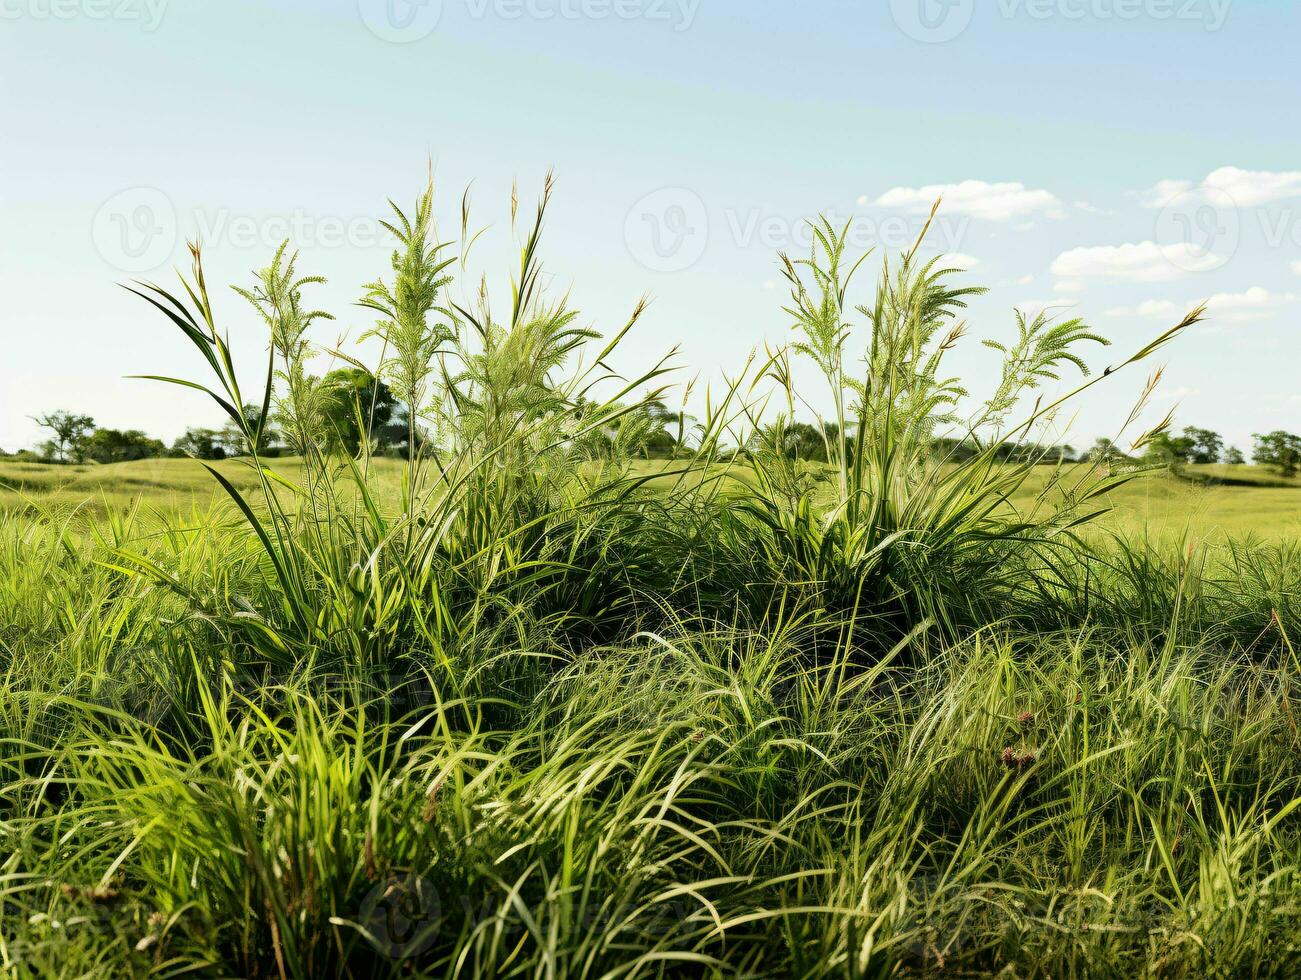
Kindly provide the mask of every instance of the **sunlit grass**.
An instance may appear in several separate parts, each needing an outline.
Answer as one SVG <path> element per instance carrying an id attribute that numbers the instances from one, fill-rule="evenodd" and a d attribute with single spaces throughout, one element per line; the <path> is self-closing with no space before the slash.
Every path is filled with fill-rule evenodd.
<path id="1" fill-rule="evenodd" d="M 1106 498 L 1112 510 L 1098 521 L 1096 526 L 1126 534 L 1142 534 L 1166 541 L 1190 537 L 1213 543 L 1250 536 L 1265 540 L 1301 539 L 1301 480 L 1286 480 L 1259 466 L 1189 466 L 1184 475 L 1174 476 L 1165 471 L 1148 474 L 1116 490 Z M 53 505 L 60 508 L 80 508 L 94 515 L 135 505 L 167 512 L 187 511 L 225 498 L 201 464 L 191 459 L 158 459 L 106 465 L 58 466 L 0 461 L 0 510 L 16 511 Z M 370 461 L 376 492 L 395 501 L 403 468 L 399 460 L 379 458 Z M 213 464 L 241 490 L 255 489 L 258 480 L 245 461 L 227 460 Z M 1028 505 L 1047 481 L 1053 466 L 1039 466 L 1012 500 L 1014 504 Z M 294 457 L 270 460 L 267 464 L 293 482 L 302 479 L 302 461 Z M 634 471 L 647 476 L 678 469 L 681 464 L 665 460 L 650 460 L 632 464 Z M 744 469 L 744 464 L 718 464 L 700 471 L 734 483 L 726 474 Z M 666 489 L 678 484 L 676 476 L 652 479 L 648 486 Z"/>

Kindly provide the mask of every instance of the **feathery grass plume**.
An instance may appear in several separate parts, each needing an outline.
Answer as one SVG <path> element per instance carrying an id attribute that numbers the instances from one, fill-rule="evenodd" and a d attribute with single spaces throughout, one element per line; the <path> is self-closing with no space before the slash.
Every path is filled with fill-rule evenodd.
<path id="1" fill-rule="evenodd" d="M 850 336 L 850 326 L 846 321 L 845 297 L 854 275 L 871 252 L 865 253 L 848 268 L 842 268 L 849 222 L 838 233 L 827 218 L 811 224 L 813 236 L 810 258 L 792 261 L 784 253 L 779 255 L 783 272 L 791 287 L 791 306 L 783 308 L 795 319 L 794 327 L 802 332 L 804 339 L 793 344 L 793 349 L 813 360 L 826 379 L 832 394 L 835 411 L 836 443 L 835 461 L 839 464 L 842 495 L 848 495 L 848 486 L 844 479 L 845 470 L 847 424 L 843 357 L 844 347 Z M 813 283 L 807 287 L 802 274 L 805 270 Z"/>
<path id="2" fill-rule="evenodd" d="M 314 465 L 320 453 L 325 426 L 321 401 L 324 393 L 320 381 L 308 373 L 307 364 L 316 351 L 308 335 L 314 322 L 335 319 L 329 312 L 305 309 L 301 290 L 306 286 L 327 283 L 322 276 L 298 276 L 296 270 L 298 252 L 288 253 L 289 242 L 287 238 L 277 250 L 270 265 L 255 272 L 256 283 L 252 289 L 235 286 L 231 288 L 253 306 L 269 328 L 272 352 L 281 359 L 275 377 L 285 385 L 283 394 L 272 396 L 282 428 L 294 453 Z"/>
<path id="3" fill-rule="evenodd" d="M 453 279 L 444 272 L 456 262 L 455 257 L 445 258 L 441 255 L 450 243 L 438 241 L 434 220 L 434 185 L 431 165 L 427 186 L 410 217 L 390 199 L 395 221 L 381 221 L 381 225 L 399 240 L 391 259 L 393 282 L 387 285 L 381 278 L 368 284 L 360 305 L 381 314 L 382 319 L 362 337 L 380 337 L 384 347 L 379 373 L 387 379 L 397 398 L 406 404 L 408 424 L 408 461 L 413 488 L 417 477 L 417 423 L 430 395 L 430 379 L 439 368 L 438 359 L 454 336 L 449 309 L 438 305 L 440 293 Z"/>
<path id="4" fill-rule="evenodd" d="M 1015 406 L 1018 399 L 1027 389 L 1038 388 L 1048 381 L 1060 381 L 1060 364 L 1072 364 L 1086 379 L 1090 372 L 1084 361 L 1073 349 L 1084 341 L 1108 346 L 1110 341 L 1092 331 L 1080 317 L 1054 324 L 1044 310 L 1028 321 L 1023 311 L 1015 310 L 1018 339 L 1010 346 L 994 340 L 984 340 L 984 345 L 1001 353 L 1004 358 L 1000 384 L 984 406 L 984 416 L 979 423 L 998 426 Z"/>

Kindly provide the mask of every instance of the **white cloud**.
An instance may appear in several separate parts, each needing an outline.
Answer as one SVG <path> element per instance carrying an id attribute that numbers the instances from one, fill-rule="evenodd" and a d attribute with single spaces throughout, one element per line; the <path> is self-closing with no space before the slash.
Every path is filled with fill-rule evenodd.
<path id="1" fill-rule="evenodd" d="M 1243 170 L 1235 167 L 1223 167 L 1211 173 L 1203 182 L 1204 187 L 1217 189 L 1226 193 L 1241 207 L 1252 207 L 1287 198 L 1301 196 L 1301 171 L 1279 172 Z"/>
<path id="2" fill-rule="evenodd" d="M 1219 293 L 1207 300 L 1208 314 L 1210 318 L 1233 321 L 1246 321 L 1266 317 L 1281 307 L 1294 303 L 1298 297 L 1292 293 L 1275 293 L 1258 286 L 1239 293 Z"/>
<path id="3" fill-rule="evenodd" d="M 981 260 L 966 253 L 953 252 L 942 254 L 936 268 L 946 268 L 967 271 L 981 265 Z"/>
<path id="4" fill-rule="evenodd" d="M 1158 319 L 1166 319 L 1181 316 L 1204 301 L 1208 308 L 1207 315 L 1210 320 L 1241 322 L 1267 317 L 1279 309 L 1298 300 L 1297 294 L 1289 293 L 1275 293 L 1260 287 L 1252 287 L 1242 292 L 1217 294 L 1205 300 L 1193 299 L 1182 305 L 1168 300 L 1148 300 L 1131 307 L 1118 307 L 1107 310 L 1104 315 L 1111 317 L 1132 317 Z"/>
<path id="5" fill-rule="evenodd" d="M 1301 275 L 1301 260 L 1297 260 L 1292 262 L 1290 266 L 1291 271 L 1297 275 Z"/>
<path id="6" fill-rule="evenodd" d="M 1051 299 L 1026 300 L 1016 304 L 1016 308 L 1026 316 L 1032 319 L 1042 313 L 1046 313 L 1053 317 L 1060 314 L 1077 304 L 1074 299 L 1058 297 Z"/>
<path id="7" fill-rule="evenodd" d="M 1144 207 L 1158 209 L 1163 208 L 1184 194 L 1192 191 L 1195 185 L 1192 181 L 1168 179 L 1159 181 L 1152 187 L 1140 193 L 1140 199 Z"/>
<path id="8" fill-rule="evenodd" d="M 1147 300 L 1134 307 L 1116 307 L 1105 311 L 1104 315 L 1110 317 L 1164 318 L 1176 315 L 1181 311 L 1176 303 L 1166 300 Z"/>
<path id="9" fill-rule="evenodd" d="M 963 215 L 986 220 L 1003 222 L 1015 219 L 1041 215 L 1053 218 L 1065 218 L 1065 211 L 1061 201 L 1048 190 L 1028 188 L 1021 182 L 1002 182 L 994 183 L 978 180 L 966 180 L 959 183 L 929 185 L 915 188 L 905 187 L 893 188 L 875 200 L 875 205 L 918 213 L 928 212 L 938 198 L 943 198 L 942 210 L 947 213 Z"/>
<path id="10" fill-rule="evenodd" d="M 1164 208 L 1182 195 L 1191 193 L 1202 199 L 1216 192 L 1228 197 L 1236 206 L 1250 208 L 1289 198 L 1301 196 L 1301 171 L 1251 171 L 1228 165 L 1211 172 L 1200 183 L 1176 179 L 1163 180 L 1139 195 L 1145 207 Z"/>
<path id="11" fill-rule="evenodd" d="M 1173 280 L 1186 274 L 1216 268 L 1224 261 L 1213 253 L 1201 251 L 1188 243 L 1161 245 L 1148 241 L 1114 246 L 1081 247 L 1064 252 L 1055 259 L 1051 267 L 1052 275 L 1067 279 L 1103 278 L 1142 282 L 1157 282 Z"/>
<path id="12" fill-rule="evenodd" d="M 1200 393 L 1200 389 L 1196 387 L 1181 386 L 1168 390 L 1160 389 L 1154 394 L 1154 398 L 1158 400 L 1167 400 L 1180 401 L 1188 397 L 1196 395 Z"/>

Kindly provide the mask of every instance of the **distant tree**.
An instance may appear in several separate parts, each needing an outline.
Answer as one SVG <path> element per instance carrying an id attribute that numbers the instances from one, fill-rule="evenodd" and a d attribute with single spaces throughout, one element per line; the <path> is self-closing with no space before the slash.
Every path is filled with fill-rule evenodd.
<path id="1" fill-rule="evenodd" d="M 1266 434 L 1254 434 L 1253 461 L 1258 464 L 1271 466 L 1283 477 L 1292 477 L 1301 467 L 1301 437 L 1283 430 L 1276 430 Z"/>
<path id="2" fill-rule="evenodd" d="M 828 439 L 834 439 L 834 433 L 828 436 L 825 430 L 806 422 L 795 422 L 782 417 L 773 423 L 759 428 L 753 433 L 750 443 L 752 449 L 790 460 L 824 462 L 828 460 L 827 449 Z"/>
<path id="3" fill-rule="evenodd" d="M 127 430 L 105 429 L 101 428 L 96 430 L 84 440 L 83 451 L 85 458 L 98 463 L 110 463 L 123 462 L 162 456 L 166 451 L 165 445 L 159 440 L 148 437 L 140 430 Z"/>
<path id="4" fill-rule="evenodd" d="M 1088 461 L 1110 466 L 1129 461 L 1129 457 L 1124 454 L 1109 438 L 1101 437 L 1096 440 L 1094 445 L 1087 454 Z"/>
<path id="5" fill-rule="evenodd" d="M 602 405 L 581 396 L 569 408 L 577 432 L 572 438 L 574 447 L 596 458 L 631 456 L 655 458 L 671 458 L 677 450 L 677 431 L 688 416 L 668 411 L 659 399 L 651 399 L 630 405 L 617 403 Z"/>
<path id="6" fill-rule="evenodd" d="M 1202 464 L 1218 463 L 1224 448 L 1224 442 L 1221 436 L 1213 431 L 1190 426 L 1185 428 L 1181 440 L 1187 440 L 1186 462 Z"/>
<path id="7" fill-rule="evenodd" d="M 1244 454 L 1237 447 L 1229 447 L 1226 451 L 1222 460 L 1229 465 L 1243 465 L 1245 462 Z"/>
<path id="8" fill-rule="evenodd" d="M 387 384 L 361 368 L 343 368 L 328 373 L 323 380 L 324 391 L 321 406 L 328 448 L 355 456 L 360 450 L 364 438 L 375 444 L 376 451 L 382 451 L 398 402 Z"/>
<path id="9" fill-rule="evenodd" d="M 221 431 L 209 428 L 189 428 L 184 435 L 177 439 L 172 448 L 172 455 L 189 456 L 204 460 L 220 460 L 226 458 L 227 454 Z"/>
<path id="10" fill-rule="evenodd" d="M 1149 462 L 1169 464 L 1206 464 L 1218 462 L 1223 450 L 1223 438 L 1213 431 L 1190 426 L 1185 428 L 1182 435 L 1175 436 L 1165 432 L 1158 433 L 1149 439 L 1144 457 Z"/>
<path id="11" fill-rule="evenodd" d="M 1174 439 L 1168 432 L 1158 432 L 1148 438 L 1143 455 L 1144 462 L 1156 465 L 1171 465 L 1182 461 L 1174 443 Z"/>
<path id="12" fill-rule="evenodd" d="M 977 447 L 969 440 L 965 441 L 950 437 L 936 437 L 933 442 L 933 450 L 937 458 L 952 462 L 963 462 L 975 457 L 978 453 Z"/>
<path id="13" fill-rule="evenodd" d="M 51 431 L 53 437 L 43 444 L 44 455 L 53 462 L 80 462 L 83 458 L 82 446 L 95 425 L 93 417 L 60 410 L 32 418 L 38 425 Z"/>
<path id="14" fill-rule="evenodd" d="M 784 445 L 785 454 L 787 458 L 806 461 L 826 462 L 828 458 L 825 431 L 812 424 L 801 422 L 793 422 L 786 427 Z"/>
<path id="15" fill-rule="evenodd" d="M 648 456 L 664 458 L 673 456 L 677 451 L 679 434 L 685 427 L 685 417 L 684 413 L 671 411 L 660 398 L 651 398 L 643 404 L 651 424 L 645 443 L 645 450 Z"/>
<path id="16" fill-rule="evenodd" d="M 388 422 L 382 425 L 374 425 L 373 438 L 378 451 L 390 456 L 405 458 L 409 456 L 407 445 L 414 428 L 417 453 L 423 452 L 425 446 L 432 438 L 430 433 L 423 425 L 409 426 L 407 418 L 408 406 L 398 401 Z"/>
<path id="17" fill-rule="evenodd" d="M 279 438 L 268 423 L 262 425 L 262 405 L 249 403 L 242 406 L 241 413 L 249 430 L 260 431 L 258 450 L 259 455 L 267 455 Z M 220 433 L 220 441 L 228 457 L 250 455 L 249 439 L 244 435 L 244 429 L 232 419 L 223 426 Z"/>
<path id="18" fill-rule="evenodd" d="M 1064 462 L 1075 462 L 1078 457 L 1076 450 L 1069 444 L 1055 446 L 1048 450 L 1044 457 L 1044 461 L 1049 463 Z"/>
<path id="19" fill-rule="evenodd" d="M 1046 446 L 1041 444 L 1008 442 L 994 447 L 994 458 L 1001 462 L 1016 461 L 1020 462 L 1031 461 L 1049 464 L 1078 461 L 1080 457 L 1072 446 L 1067 444 Z M 960 440 L 950 437 L 937 437 L 933 443 L 936 456 L 948 462 L 962 462 L 971 460 L 980 454 L 982 447 L 970 440 Z"/>

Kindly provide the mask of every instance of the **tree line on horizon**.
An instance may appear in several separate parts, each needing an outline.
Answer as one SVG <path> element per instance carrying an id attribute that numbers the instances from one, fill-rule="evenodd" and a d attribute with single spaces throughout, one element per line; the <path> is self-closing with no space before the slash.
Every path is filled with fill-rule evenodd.
<path id="1" fill-rule="evenodd" d="M 120 430 L 98 426 L 92 416 L 59 409 L 33 418 L 50 436 L 31 450 L 22 450 L 9 457 L 51 464 L 114 463 L 153 458 L 193 458 L 213 460 L 249 455 L 251 447 L 243 430 L 232 420 L 220 428 L 190 427 L 170 445 L 137 429 Z M 329 444 L 321 448 L 356 455 L 365 440 L 374 453 L 404 452 L 409 431 L 400 406 L 386 384 L 360 368 L 340 368 L 316 380 L 323 395 L 320 402 Z M 262 406 L 248 403 L 241 408 L 252 429 L 262 431 L 262 442 L 257 448 L 260 455 L 275 456 L 286 451 L 273 416 L 260 426 Z"/>
<path id="2" fill-rule="evenodd" d="M 92 416 L 59 409 L 33 418 L 50 436 L 35 447 L 8 454 L 0 448 L 0 458 L 48 464 L 109 464 L 156 458 L 193 458 L 212 461 L 251 455 L 251 449 L 246 432 L 232 420 L 220 428 L 190 427 L 170 445 L 138 429 L 121 430 L 98 426 Z M 406 408 L 384 381 L 358 366 L 333 370 L 314 382 L 323 396 L 318 401 L 325 452 L 357 456 L 364 446 L 371 455 L 406 457 L 413 433 L 418 449 L 434 437 L 424 427 L 410 427 Z M 679 439 L 669 430 L 687 417 L 669 411 L 660 400 L 651 399 L 618 431 L 598 432 L 594 441 L 611 447 L 616 440 L 649 456 L 671 456 Z M 282 432 L 282 421 L 274 413 L 261 425 L 262 406 L 249 403 L 241 407 L 250 430 L 262 433 L 257 455 L 272 457 L 294 453 L 291 442 Z M 592 449 L 599 454 L 603 446 L 594 444 Z"/>
<path id="3" fill-rule="evenodd" d="M 221 428 L 191 427 L 170 446 L 138 429 L 121 430 L 99 427 L 91 416 L 60 410 L 33 417 L 51 435 L 34 449 L 7 454 L 0 450 L 0 457 L 52 464 L 115 463 L 154 458 L 190 458 L 217 460 L 250 455 L 247 436 L 232 420 Z M 403 406 L 386 384 L 362 368 L 352 367 L 330 371 L 319 382 L 324 396 L 321 403 L 329 444 L 321 448 L 356 456 L 364 444 L 373 455 L 405 456 L 411 433 Z M 1213 430 L 1188 425 L 1179 436 L 1163 431 L 1149 440 L 1140 456 L 1127 455 L 1111 439 L 1098 438 L 1092 447 L 1080 451 L 1068 444 L 1049 446 L 1010 443 L 1000 448 L 999 458 L 1009 462 L 1035 458 L 1044 463 L 1101 461 L 1113 465 L 1141 465 L 1246 464 L 1246 456 Z M 792 460 L 825 464 L 829 459 L 828 447 L 836 441 L 836 424 L 779 421 L 756 430 L 752 441 Z M 1301 473 L 1301 436 L 1282 430 L 1254 434 L 1251 463 L 1269 467 L 1284 478 Z M 637 448 L 647 458 L 672 457 L 683 433 L 672 434 L 674 423 L 681 429 L 686 416 L 669 411 L 661 402 L 651 401 Z M 243 405 L 244 416 L 264 435 L 258 454 L 273 457 L 289 450 L 276 431 L 274 418 L 259 427 L 260 405 Z M 936 437 L 936 451 L 958 461 L 976 456 L 980 447 L 966 440 Z M 430 434 L 419 428 L 414 435 L 419 443 L 428 439 Z M 614 441 L 616 433 L 603 433 L 604 440 Z"/>
<path id="4" fill-rule="evenodd" d="M 1109 438 L 1099 438 L 1089 449 L 1079 450 L 1068 444 L 1048 446 L 1010 442 L 999 447 L 995 454 L 997 459 L 1008 462 L 1032 459 L 1045 463 L 1098 461 L 1114 465 L 1180 466 L 1198 464 L 1243 465 L 1248 461 L 1240 449 L 1226 445 L 1222 435 L 1212 430 L 1189 425 L 1178 435 L 1162 431 L 1148 439 L 1140 456 L 1127 454 Z M 835 423 L 825 423 L 820 427 L 811 423 L 779 421 L 756 432 L 755 441 L 765 443 L 790 459 L 825 462 L 830 458 L 826 448 L 837 440 Z M 1253 435 L 1252 463 L 1270 467 L 1281 476 L 1290 477 L 1301 471 L 1301 437 L 1283 430 Z M 937 453 L 956 462 L 974 458 L 982 448 L 973 441 L 939 437 L 934 440 Z"/>

